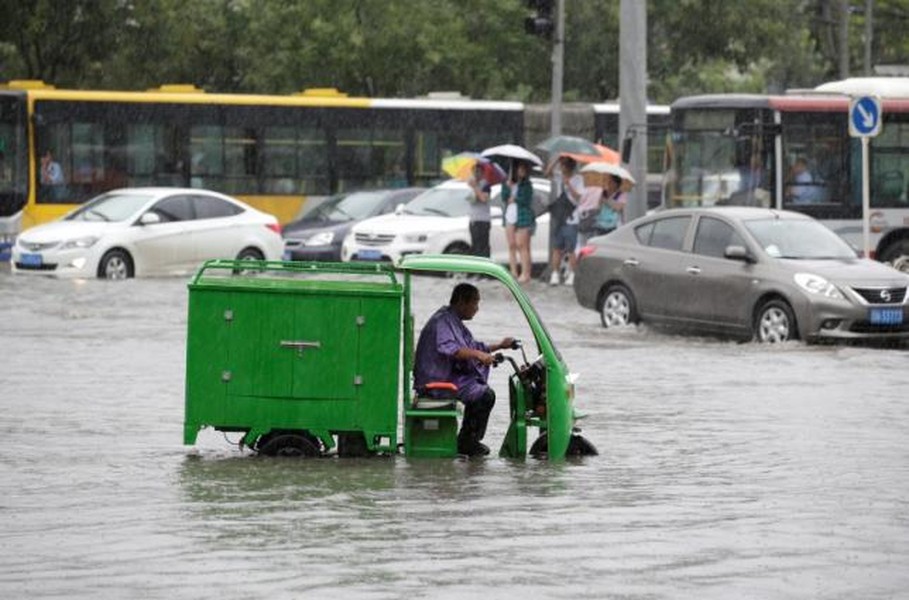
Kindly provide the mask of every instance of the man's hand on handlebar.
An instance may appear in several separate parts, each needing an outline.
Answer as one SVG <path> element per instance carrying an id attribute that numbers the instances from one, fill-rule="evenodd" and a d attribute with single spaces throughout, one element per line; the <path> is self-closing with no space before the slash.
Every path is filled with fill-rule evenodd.
<path id="1" fill-rule="evenodd" d="M 491 346 L 490 349 L 493 352 L 504 349 L 518 349 L 521 344 L 520 340 L 511 337 L 507 337 L 502 339 L 499 343 Z"/>

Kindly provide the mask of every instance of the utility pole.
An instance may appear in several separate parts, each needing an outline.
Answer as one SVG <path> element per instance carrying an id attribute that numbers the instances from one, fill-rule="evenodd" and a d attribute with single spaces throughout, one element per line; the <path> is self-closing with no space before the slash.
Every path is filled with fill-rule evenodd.
<path id="1" fill-rule="evenodd" d="M 850 11 L 849 0 L 840 0 L 839 21 L 839 75 L 841 79 L 845 79 L 849 77 L 849 22 Z"/>
<path id="2" fill-rule="evenodd" d="M 864 76 L 872 76 L 872 50 L 873 28 L 873 14 L 874 0 L 866 0 L 865 7 L 865 24 L 864 47 Z"/>
<path id="3" fill-rule="evenodd" d="M 621 0 L 620 9 L 619 87 L 620 105 L 619 134 L 622 140 L 628 138 L 632 140 L 631 155 L 627 166 L 637 182 L 630 194 L 625 210 L 625 221 L 627 222 L 645 214 L 647 209 L 647 125 L 646 105 L 647 63 L 646 57 L 647 33 L 646 2 L 638 0 Z"/>
<path id="4" fill-rule="evenodd" d="M 556 0 L 555 38 L 552 53 L 551 116 L 551 136 L 561 135 L 562 129 L 561 125 L 563 81 L 564 51 L 564 33 L 565 29 L 564 18 L 564 0 Z"/>

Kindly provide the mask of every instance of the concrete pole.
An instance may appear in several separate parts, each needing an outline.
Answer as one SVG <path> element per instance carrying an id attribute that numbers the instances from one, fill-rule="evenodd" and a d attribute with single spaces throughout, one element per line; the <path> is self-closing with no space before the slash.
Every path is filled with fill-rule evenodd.
<path id="1" fill-rule="evenodd" d="M 864 76 L 872 76 L 872 50 L 873 28 L 873 14 L 874 0 L 866 0 L 865 7 L 865 21 L 864 50 Z"/>
<path id="2" fill-rule="evenodd" d="M 631 156 L 628 166 L 637 183 L 630 194 L 625 210 L 625 221 L 627 222 L 645 214 L 647 207 L 647 147 L 646 106 L 647 62 L 646 58 L 647 34 L 646 2 L 638 0 L 621 0 L 620 8 L 619 89 L 620 102 L 619 137 L 620 141 L 629 135 L 633 136 L 633 142 Z"/>
<path id="3" fill-rule="evenodd" d="M 844 79 L 849 77 L 849 17 L 850 15 L 849 0 L 840 0 L 839 21 L 839 78 Z"/>
<path id="4" fill-rule="evenodd" d="M 562 129 L 561 125 L 562 107 L 564 51 L 564 0 L 556 0 L 555 36 L 552 53 L 552 76 L 551 99 L 551 136 L 561 135 Z"/>

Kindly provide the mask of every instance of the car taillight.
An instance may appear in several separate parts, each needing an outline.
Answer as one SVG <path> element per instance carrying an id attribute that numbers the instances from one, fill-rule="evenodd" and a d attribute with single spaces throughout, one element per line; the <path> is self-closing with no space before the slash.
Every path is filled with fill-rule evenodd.
<path id="1" fill-rule="evenodd" d="M 577 255 L 578 260 L 582 259 L 595 253 L 597 248 L 593 245 L 589 244 L 582 247 L 578 250 Z"/>
<path id="2" fill-rule="evenodd" d="M 282 231 L 282 226 L 278 223 L 269 223 L 265 225 L 269 229 L 280 235 Z"/>

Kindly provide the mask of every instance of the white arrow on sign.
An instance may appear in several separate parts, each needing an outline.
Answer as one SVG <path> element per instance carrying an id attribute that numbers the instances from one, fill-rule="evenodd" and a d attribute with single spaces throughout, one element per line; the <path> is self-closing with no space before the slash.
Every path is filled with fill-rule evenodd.
<path id="1" fill-rule="evenodd" d="M 865 106 L 861 103 L 856 103 L 856 109 L 858 110 L 863 121 L 864 126 L 869 129 L 873 127 L 875 123 L 875 120 L 873 114 L 867 110 Z"/>

